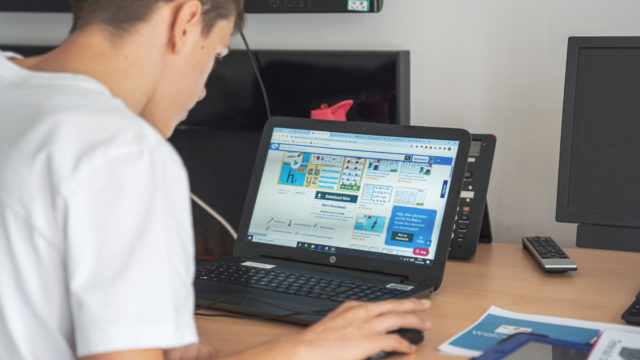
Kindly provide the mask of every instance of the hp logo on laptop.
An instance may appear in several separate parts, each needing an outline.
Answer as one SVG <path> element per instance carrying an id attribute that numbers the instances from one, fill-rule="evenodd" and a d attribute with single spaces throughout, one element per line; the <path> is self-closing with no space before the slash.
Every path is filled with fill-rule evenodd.
<path id="1" fill-rule="evenodd" d="M 329 260 L 331 263 L 335 263 L 336 262 L 336 258 L 335 256 L 331 256 L 329 259 Z"/>

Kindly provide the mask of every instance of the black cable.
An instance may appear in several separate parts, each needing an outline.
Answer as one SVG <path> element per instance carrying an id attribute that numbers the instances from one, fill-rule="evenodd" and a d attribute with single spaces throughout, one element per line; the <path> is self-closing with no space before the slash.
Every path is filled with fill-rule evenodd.
<path id="1" fill-rule="evenodd" d="M 272 115 L 268 95 L 261 75 L 257 63 L 256 58 L 254 54 L 251 50 L 249 46 L 248 42 L 243 32 L 241 30 L 240 34 L 245 46 L 253 68 L 260 86 L 264 100 L 268 119 L 272 117 Z"/>

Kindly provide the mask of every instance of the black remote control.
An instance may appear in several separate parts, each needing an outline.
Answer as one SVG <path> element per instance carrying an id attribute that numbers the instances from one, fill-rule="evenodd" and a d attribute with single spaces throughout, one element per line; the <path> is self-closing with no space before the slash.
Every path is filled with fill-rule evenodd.
<path id="1" fill-rule="evenodd" d="M 622 315 L 622 319 L 629 324 L 640 325 L 640 292 L 637 293 L 635 301 L 631 305 Z"/>
<path id="2" fill-rule="evenodd" d="M 551 237 L 545 236 L 537 236 L 533 237 L 522 237 L 522 246 L 528 250 L 544 271 L 555 273 L 562 273 L 568 271 L 577 271 L 577 266 L 561 248 L 557 244 Z"/>

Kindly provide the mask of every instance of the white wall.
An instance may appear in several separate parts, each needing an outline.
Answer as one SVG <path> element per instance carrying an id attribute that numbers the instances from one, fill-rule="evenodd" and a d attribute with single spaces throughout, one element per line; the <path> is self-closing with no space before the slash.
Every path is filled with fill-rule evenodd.
<path id="1" fill-rule="evenodd" d="M 489 196 L 489 203 L 494 234 L 499 242 L 517 242 L 523 234 L 551 234 L 564 246 L 572 246 L 575 240 L 575 225 L 555 223 L 555 201 L 567 36 L 573 35 L 640 35 L 640 0 L 387 0 L 381 14 L 295 15 L 250 15 L 246 35 L 254 48 L 311 49 L 409 49 L 412 53 L 412 124 L 422 125 L 464 127 L 472 132 L 496 134 L 498 142 Z M 0 43 L 54 44 L 64 38 L 70 22 L 69 15 L 0 14 Z M 232 45 L 239 48 L 241 43 L 235 38 Z"/>

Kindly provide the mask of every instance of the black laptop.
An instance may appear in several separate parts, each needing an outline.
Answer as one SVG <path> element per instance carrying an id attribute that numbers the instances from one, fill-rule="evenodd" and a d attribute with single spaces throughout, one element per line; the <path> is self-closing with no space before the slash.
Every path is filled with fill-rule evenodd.
<path id="1" fill-rule="evenodd" d="M 466 130 L 366 123 L 323 121 L 278 117 L 268 121 L 264 129 L 232 257 L 198 261 L 195 283 L 196 297 L 200 306 L 266 318 L 306 324 L 315 322 L 347 300 L 374 301 L 396 298 L 427 297 L 441 285 L 470 144 L 470 135 Z"/>

